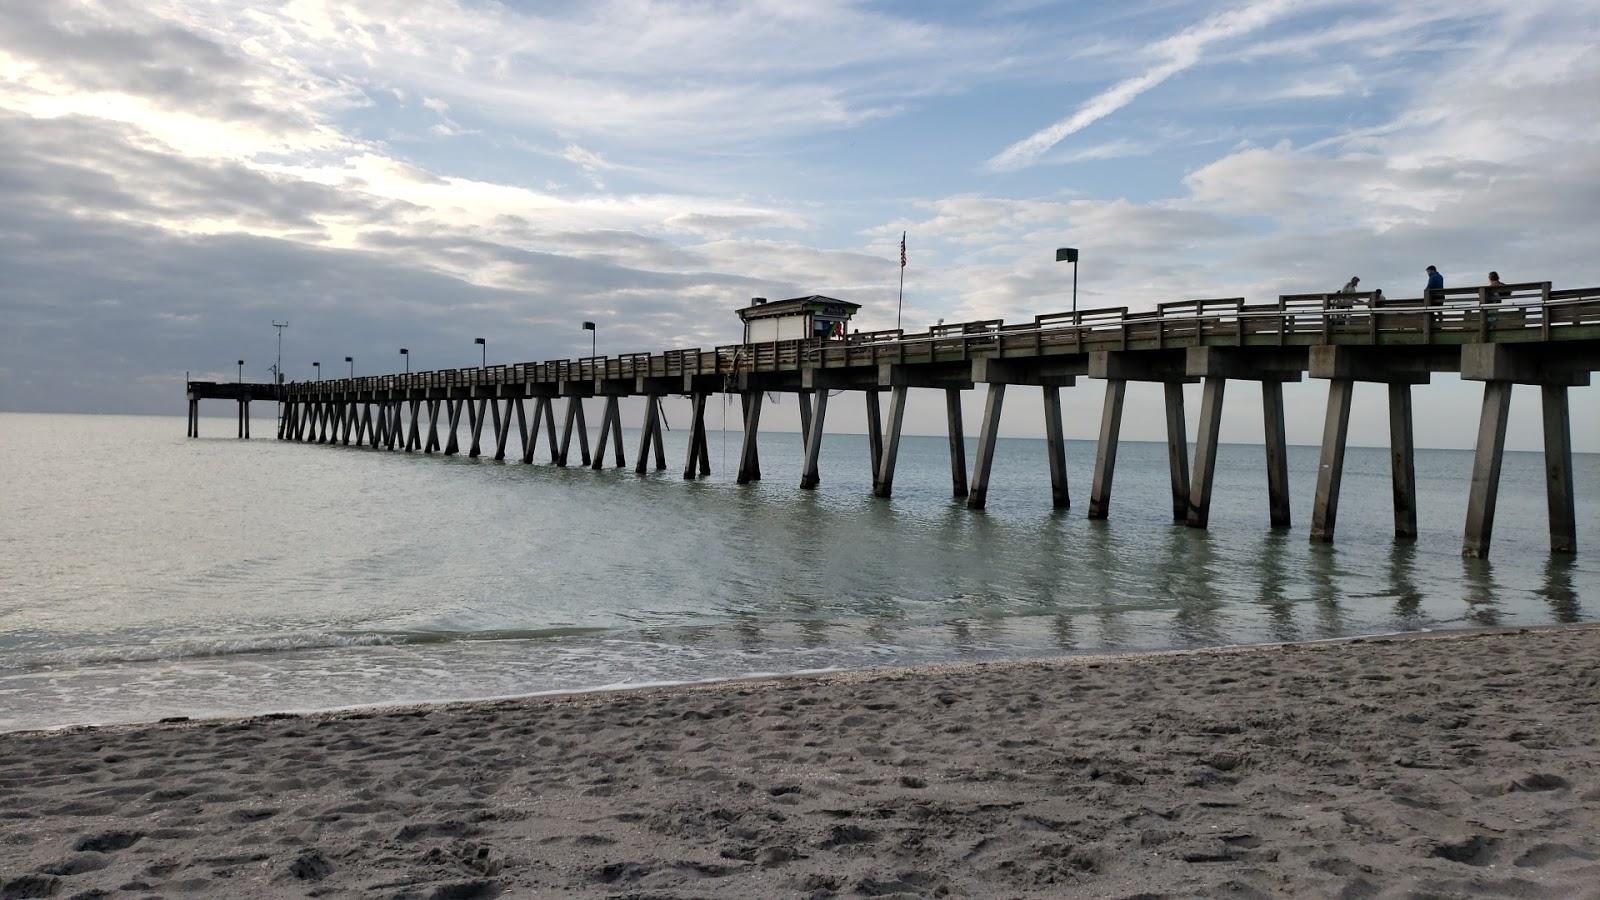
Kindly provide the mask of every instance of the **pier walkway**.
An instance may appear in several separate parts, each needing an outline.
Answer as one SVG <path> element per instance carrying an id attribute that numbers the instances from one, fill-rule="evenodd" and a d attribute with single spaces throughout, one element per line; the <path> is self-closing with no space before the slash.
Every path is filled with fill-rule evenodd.
<path id="1" fill-rule="evenodd" d="M 759 423 L 767 392 L 797 394 L 805 447 L 801 488 L 816 488 L 830 392 L 859 391 L 865 396 L 875 496 L 891 496 L 906 396 L 910 388 L 943 390 L 946 398 L 952 489 L 972 509 L 984 508 L 1002 406 L 1008 385 L 1041 386 L 1053 504 L 1070 507 L 1059 392 L 1084 377 L 1105 382 L 1105 396 L 1088 504 L 1091 519 L 1109 516 L 1126 383 L 1133 380 L 1164 384 L 1173 519 L 1197 528 L 1207 525 L 1225 388 L 1230 381 L 1258 381 L 1263 394 L 1269 520 L 1273 529 L 1291 526 L 1281 384 L 1308 376 L 1329 381 L 1329 391 L 1310 533 L 1312 541 L 1333 541 L 1353 387 L 1357 381 L 1388 385 L 1395 537 L 1404 541 L 1417 536 L 1412 389 L 1443 371 L 1485 383 L 1462 551 L 1472 557 L 1488 556 L 1512 384 L 1540 386 L 1551 546 L 1557 554 L 1577 551 L 1568 387 L 1587 385 L 1600 364 L 1600 288 L 1555 290 L 1546 282 L 1433 291 L 1426 299 L 1392 300 L 1379 293 L 1286 295 L 1271 304 L 1247 304 L 1240 297 L 1167 303 L 1145 313 L 1123 307 L 1041 315 L 1023 324 L 994 320 L 941 325 L 923 333 L 880 331 L 832 339 L 816 338 L 283 384 L 188 383 L 190 436 L 197 436 L 200 399 L 234 399 L 240 406 L 239 437 L 248 437 L 248 404 L 254 399 L 280 402 L 279 439 L 444 454 L 460 453 L 459 424 L 467 418 L 467 454 L 533 463 L 542 434 L 551 464 L 567 466 L 575 436 L 583 466 L 625 465 L 619 397 L 646 397 L 635 470 L 665 469 L 659 400 L 666 395 L 687 395 L 694 408 L 683 478 L 710 475 L 704 409 L 714 392 L 739 395 L 744 424 L 737 473 L 740 484 L 760 479 Z M 969 475 L 960 394 L 981 385 L 988 392 Z M 1204 382 L 1193 460 L 1189 459 L 1183 383 Z M 581 400 L 605 400 L 593 453 Z M 556 402 L 566 399 L 559 426 Z"/>

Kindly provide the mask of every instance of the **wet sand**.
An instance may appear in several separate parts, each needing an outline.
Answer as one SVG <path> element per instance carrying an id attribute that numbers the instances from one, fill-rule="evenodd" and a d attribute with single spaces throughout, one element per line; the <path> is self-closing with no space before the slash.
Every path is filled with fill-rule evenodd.
<path id="1" fill-rule="evenodd" d="M 424 707 L 0 735 L 0 893 L 4 896 L 290 896 L 464 898 L 502 896 L 756 897 L 761 896 L 1498 896 L 1600 897 L 1600 627 L 1579 626 L 1198 652 L 930 668 Z"/>

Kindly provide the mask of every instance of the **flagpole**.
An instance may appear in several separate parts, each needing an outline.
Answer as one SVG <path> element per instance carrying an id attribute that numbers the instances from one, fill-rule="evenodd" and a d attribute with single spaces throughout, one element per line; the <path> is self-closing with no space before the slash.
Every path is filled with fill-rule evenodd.
<path id="1" fill-rule="evenodd" d="M 905 244 L 907 234 L 903 231 L 901 246 L 901 251 L 899 275 L 899 291 L 897 301 L 897 319 L 896 326 L 897 330 L 901 330 L 901 311 L 903 307 L 904 270 L 906 265 Z"/>

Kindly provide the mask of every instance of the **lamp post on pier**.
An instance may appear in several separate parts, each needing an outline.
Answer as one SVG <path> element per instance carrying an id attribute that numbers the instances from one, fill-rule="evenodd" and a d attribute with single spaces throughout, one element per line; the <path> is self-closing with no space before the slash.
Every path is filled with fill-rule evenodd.
<path id="1" fill-rule="evenodd" d="M 1076 314 L 1076 289 L 1079 252 L 1077 248 L 1058 248 L 1056 252 L 1056 262 L 1066 261 L 1073 263 L 1072 306 L 1072 312 Z"/>
<path id="2" fill-rule="evenodd" d="M 243 359 L 237 360 L 238 370 L 238 382 L 242 384 L 242 370 L 245 363 Z"/>
<path id="3" fill-rule="evenodd" d="M 486 339 L 483 337 L 476 337 L 473 342 L 481 347 L 481 367 L 486 368 Z"/>
<path id="4" fill-rule="evenodd" d="M 406 348 L 400 348 L 399 351 L 400 355 L 404 358 L 405 364 L 405 371 L 408 376 L 410 372 L 409 350 Z"/>
<path id="5" fill-rule="evenodd" d="M 353 381 L 354 375 L 353 356 L 347 356 L 343 359 L 350 364 L 349 373 L 350 373 L 350 377 Z"/>
<path id="6" fill-rule="evenodd" d="M 315 362 L 314 360 L 313 365 L 316 371 L 316 381 L 321 382 L 321 377 L 320 368 L 321 366 L 320 362 Z"/>
<path id="7" fill-rule="evenodd" d="M 591 357 L 597 356 L 597 326 L 595 322 L 591 321 L 584 321 L 581 328 L 592 332 L 591 347 Z"/>

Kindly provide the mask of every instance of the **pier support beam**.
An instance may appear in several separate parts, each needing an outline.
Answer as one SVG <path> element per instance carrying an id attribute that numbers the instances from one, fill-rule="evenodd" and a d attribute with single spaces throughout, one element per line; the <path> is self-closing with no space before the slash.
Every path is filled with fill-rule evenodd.
<path id="1" fill-rule="evenodd" d="M 947 429 L 952 485 L 952 495 L 955 499 L 968 497 L 968 489 L 962 404 L 962 390 L 958 388 L 945 388 L 947 419 Z"/>
<path id="2" fill-rule="evenodd" d="M 565 467 L 568 463 L 571 440 L 575 432 L 578 438 L 582 466 L 591 465 L 591 456 L 582 400 L 579 396 L 569 397 L 564 425 L 556 465 Z"/>
<path id="3" fill-rule="evenodd" d="M 1414 441 L 1411 384 L 1396 382 L 1387 385 L 1388 391 L 1390 431 L 1390 448 L 1395 537 L 1399 540 L 1413 540 L 1418 536 L 1415 474 L 1414 465 Z"/>
<path id="4" fill-rule="evenodd" d="M 1350 411 L 1353 397 L 1354 380 L 1346 378 L 1330 379 L 1326 415 L 1319 463 L 1316 493 L 1314 498 L 1310 539 L 1313 543 L 1331 543 L 1335 530 Z"/>
<path id="5" fill-rule="evenodd" d="M 1188 448 L 1183 387 L 1180 382 L 1167 382 L 1163 384 L 1172 505 L 1174 522 L 1181 523 L 1186 520 L 1189 494 L 1189 477 Z"/>
<path id="6" fill-rule="evenodd" d="M 887 498 L 891 496 L 908 388 L 904 386 L 897 386 L 891 389 L 888 429 L 881 453 L 881 457 L 874 481 L 874 495 L 881 498 Z"/>
<path id="7" fill-rule="evenodd" d="M 496 399 L 490 399 L 495 437 L 495 452 L 492 458 L 498 461 L 505 459 L 514 402 L 514 398 L 506 398 L 504 404 L 504 412 L 502 416 L 500 400 Z"/>
<path id="8" fill-rule="evenodd" d="M 987 492 L 1006 385 L 999 382 L 989 383 L 984 412 L 981 423 L 967 504 L 969 509 L 985 509 Z"/>
<path id="9" fill-rule="evenodd" d="M 438 430 L 438 421 L 441 401 L 430 398 L 427 402 L 429 422 L 427 442 L 423 448 L 423 453 L 430 453 L 441 447 Z"/>
<path id="10" fill-rule="evenodd" d="M 705 421 L 705 412 L 708 394 L 696 391 L 691 398 L 691 414 L 690 437 L 685 459 L 683 476 L 685 480 L 693 480 L 697 475 L 706 476 L 710 474 Z"/>
<path id="11" fill-rule="evenodd" d="M 471 417 L 471 441 L 468 454 L 470 458 L 476 458 L 481 455 L 482 445 L 482 433 L 486 420 L 489 406 L 491 402 L 490 398 L 484 397 L 482 398 L 470 399 L 466 401 L 470 410 L 475 403 L 476 409 L 475 413 Z M 498 407 L 496 407 L 496 419 L 498 419 Z M 495 428 L 498 432 L 498 424 Z"/>
<path id="12" fill-rule="evenodd" d="M 666 469 L 661 432 L 662 425 L 659 407 L 659 395 L 650 394 L 646 396 L 643 426 L 641 429 L 640 440 L 635 469 L 637 474 L 645 474 L 649 466 L 649 459 L 653 452 L 657 470 Z"/>
<path id="13" fill-rule="evenodd" d="M 1089 519 L 1106 519 L 1108 515 L 1115 468 L 1120 439 L 1120 430 L 1126 391 L 1126 380 L 1118 378 L 1108 378 L 1106 382 L 1106 390 L 1095 462 L 1088 515 Z"/>
<path id="14" fill-rule="evenodd" d="M 807 430 L 805 450 L 800 487 L 804 489 L 815 489 L 820 482 L 819 471 L 820 448 L 825 430 L 825 419 L 828 402 L 828 390 L 824 388 L 816 391 L 814 408 L 810 426 Z"/>
<path id="15" fill-rule="evenodd" d="M 618 468 L 625 467 L 625 458 L 620 431 L 620 399 L 616 396 L 606 397 L 591 466 L 593 470 L 598 471 L 604 468 L 608 448 L 612 449 Z"/>
<path id="16" fill-rule="evenodd" d="M 540 408 L 538 399 L 534 398 L 534 408 L 535 412 L 531 430 L 527 418 L 526 405 L 527 401 L 521 397 L 516 397 L 514 404 L 515 414 L 519 436 L 520 462 L 527 465 L 532 463 L 540 423 L 539 416 Z"/>
<path id="17" fill-rule="evenodd" d="M 1542 385 L 1541 389 L 1545 462 L 1550 535 L 1552 552 L 1562 554 L 1576 554 L 1575 500 L 1572 467 L 1568 390 L 1565 385 Z"/>
<path id="18" fill-rule="evenodd" d="M 764 398 L 764 391 L 745 391 L 740 394 L 743 413 L 743 429 L 738 470 L 735 483 L 744 484 L 761 479 L 758 442 L 760 416 Z M 818 413 L 816 421 L 821 420 L 821 411 L 825 405 L 825 391 L 818 396 Z M 802 487 L 806 486 L 803 477 Z"/>
<path id="19" fill-rule="evenodd" d="M 1070 509 L 1070 493 L 1066 463 L 1065 444 L 1063 431 L 1059 387 L 1045 384 L 1042 388 L 1047 453 L 1052 495 L 1052 507 L 1058 509 Z M 1120 420 L 1120 400 L 1117 411 Z"/>
<path id="20" fill-rule="evenodd" d="M 867 436 L 869 449 L 870 469 L 875 482 L 881 467 L 883 452 L 883 438 L 879 392 L 875 390 L 863 391 L 866 409 Z"/>
<path id="21" fill-rule="evenodd" d="M 812 417 L 812 392 L 803 390 L 796 393 L 799 411 L 801 430 L 802 456 L 808 440 Z"/>
<path id="22" fill-rule="evenodd" d="M 1512 384 L 1538 385 L 1541 390 L 1545 446 L 1546 482 L 1552 552 L 1574 553 L 1576 544 L 1567 387 L 1589 385 L 1593 363 L 1592 351 L 1576 346 L 1570 348 L 1485 343 L 1462 345 L 1460 355 L 1461 378 L 1486 382 L 1463 547 L 1463 555 L 1485 559 L 1489 550 Z"/>
<path id="23" fill-rule="evenodd" d="M 1195 451 L 1194 466 L 1191 477 L 1190 495 L 1185 521 L 1189 527 L 1206 528 L 1208 523 L 1226 379 L 1220 376 L 1208 376 L 1204 380 L 1200 418 Z"/>
<path id="24" fill-rule="evenodd" d="M 458 428 L 463 407 L 469 408 L 469 415 L 472 400 L 446 400 L 448 427 L 446 445 L 444 449 L 445 455 L 455 455 L 459 450 Z"/>
<path id="25" fill-rule="evenodd" d="M 198 401 L 191 397 L 187 402 L 186 433 L 186 437 L 190 438 L 194 438 L 198 436 L 197 429 L 197 411 Z"/>
<path id="26" fill-rule="evenodd" d="M 1270 525 L 1275 529 L 1291 527 L 1291 515 L 1283 402 L 1282 383 L 1274 380 L 1263 380 L 1261 384 L 1263 399 L 1265 447 L 1265 460 L 1267 469 Z"/>
<path id="27" fill-rule="evenodd" d="M 1505 434 L 1510 405 L 1512 383 L 1508 381 L 1486 381 L 1485 386 L 1471 482 L 1462 555 L 1474 558 L 1487 558 L 1491 542 L 1501 467 L 1503 460 Z"/>

